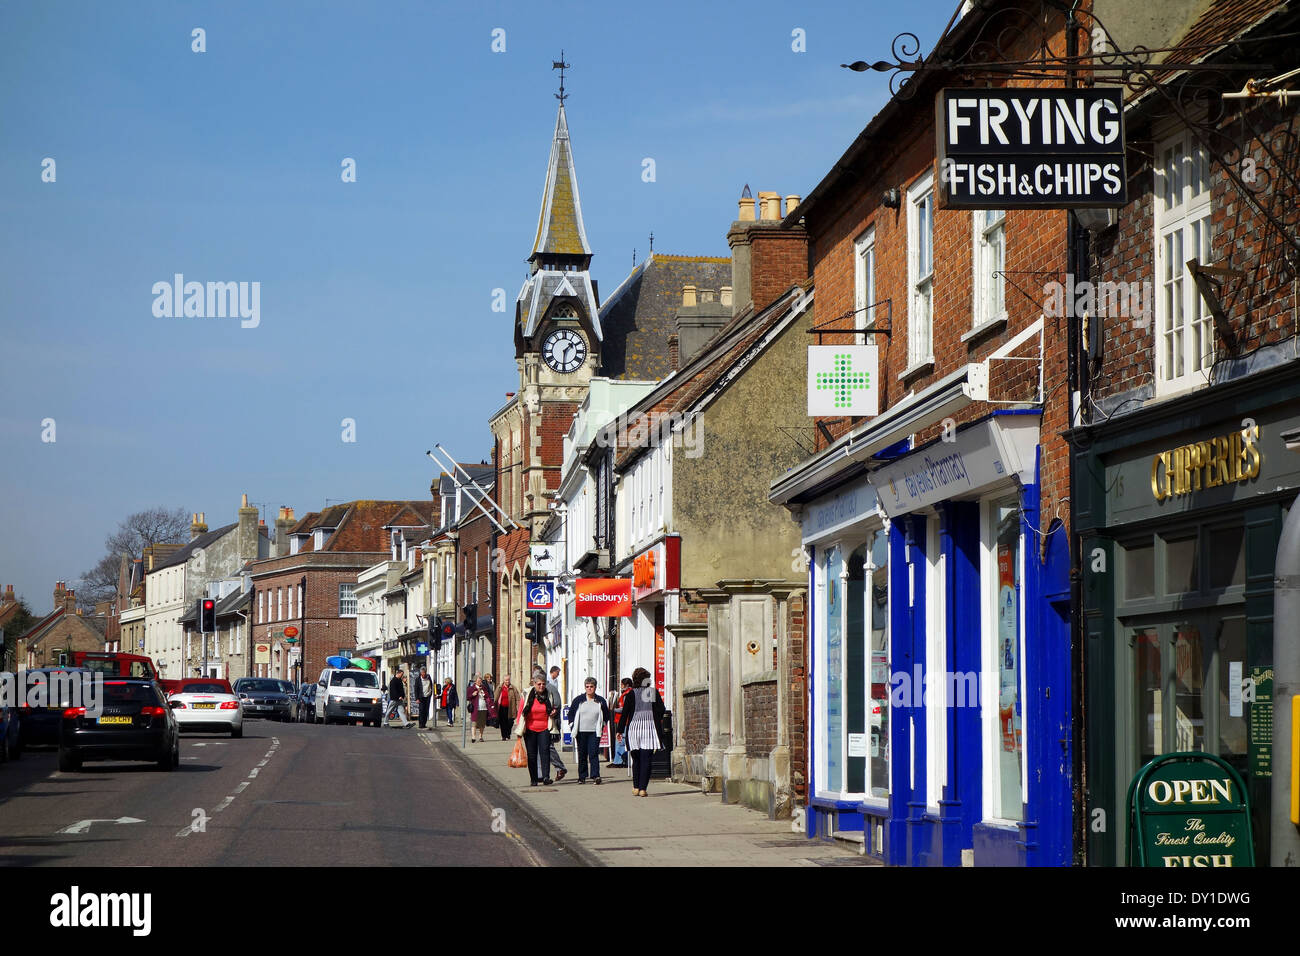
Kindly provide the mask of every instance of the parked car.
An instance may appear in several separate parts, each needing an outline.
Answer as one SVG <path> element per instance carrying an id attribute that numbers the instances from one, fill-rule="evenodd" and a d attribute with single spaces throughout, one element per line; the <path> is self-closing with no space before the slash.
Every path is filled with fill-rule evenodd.
<path id="1" fill-rule="evenodd" d="M 229 733 L 233 739 L 242 737 L 243 727 L 243 712 L 239 699 L 228 682 L 222 679 L 197 678 L 178 682 L 179 686 L 168 695 L 168 702 L 182 731 L 207 731 Z"/>
<path id="2" fill-rule="evenodd" d="M 87 714 L 86 707 L 69 707 L 63 710 L 58 761 L 59 771 L 78 771 L 87 760 L 145 760 L 154 762 L 160 770 L 173 771 L 179 764 L 179 727 L 159 685 L 149 678 L 115 678 L 104 682 L 100 713 L 96 715 Z"/>
<path id="3" fill-rule="evenodd" d="M 282 721 L 291 720 L 296 718 L 297 697 L 293 686 L 289 681 L 267 678 L 242 677 L 236 680 L 232 688 L 241 703 L 244 718 L 253 717 L 271 718 Z"/>
<path id="4" fill-rule="evenodd" d="M 316 723 L 315 704 L 318 687 L 313 683 L 304 683 L 299 687 L 297 718 L 299 722 Z"/>
<path id="5" fill-rule="evenodd" d="M 27 687 L 23 691 L 35 700 L 49 706 L 30 706 L 27 699 L 18 702 L 18 720 L 23 749 L 35 746 L 58 746 L 63 712 L 71 702 L 72 681 L 81 679 L 78 675 L 91 675 L 90 669 L 74 667 L 48 667 L 25 670 Z"/>
<path id="6" fill-rule="evenodd" d="M 362 723 L 381 727 L 384 712 L 381 701 L 383 693 L 375 672 L 353 668 L 326 668 L 322 672 L 317 688 L 315 711 L 317 718 L 326 724 L 334 722 Z"/>

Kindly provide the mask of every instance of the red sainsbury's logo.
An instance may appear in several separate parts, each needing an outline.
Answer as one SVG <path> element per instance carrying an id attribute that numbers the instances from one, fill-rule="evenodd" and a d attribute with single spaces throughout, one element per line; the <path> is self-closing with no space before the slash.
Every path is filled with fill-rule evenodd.
<path id="1" fill-rule="evenodd" d="M 576 616 L 599 617 L 615 617 L 630 616 L 632 607 L 631 579 L 625 578 L 579 578 L 575 583 L 575 612 Z"/>

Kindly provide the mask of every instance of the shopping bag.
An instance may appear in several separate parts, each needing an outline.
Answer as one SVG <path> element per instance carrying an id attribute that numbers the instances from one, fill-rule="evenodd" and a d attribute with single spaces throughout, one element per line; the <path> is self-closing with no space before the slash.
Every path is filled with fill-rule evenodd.
<path id="1" fill-rule="evenodd" d="M 508 761 L 508 766 L 515 768 L 526 768 L 528 764 L 527 752 L 522 738 L 516 738 L 514 746 Z"/>

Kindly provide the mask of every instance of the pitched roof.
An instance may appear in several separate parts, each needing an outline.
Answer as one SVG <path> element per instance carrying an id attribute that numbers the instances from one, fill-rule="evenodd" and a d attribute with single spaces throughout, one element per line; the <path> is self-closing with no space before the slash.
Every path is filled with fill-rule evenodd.
<path id="1" fill-rule="evenodd" d="M 794 287 L 757 314 L 748 307 L 714 335 L 679 373 L 662 383 L 613 423 L 612 428 L 641 412 L 653 415 L 683 416 L 698 410 L 697 406 L 743 371 L 771 340 L 770 335 L 808 309 L 797 307 Z M 622 470 L 647 450 L 648 442 L 626 443 L 627 431 L 620 427 L 617 431 L 619 443 L 615 451 L 615 467 Z M 803 300 L 811 304 L 811 293 Z M 810 288 L 810 283 L 805 283 L 800 289 Z"/>
<path id="2" fill-rule="evenodd" d="M 329 530 L 330 534 L 319 549 L 314 547 L 314 541 L 309 540 L 300 551 L 349 552 L 387 552 L 391 545 L 388 528 L 399 518 L 404 526 L 431 526 L 433 505 L 431 500 L 385 501 L 359 500 L 329 507 L 322 512 L 309 514 L 293 528 L 291 533 L 308 533 L 317 529 Z"/>
<path id="3" fill-rule="evenodd" d="M 676 329 L 676 317 L 682 306 L 682 287 L 688 284 L 705 289 L 717 289 L 732 285 L 732 263 L 730 257 L 665 255 L 657 252 L 638 264 L 601 307 L 600 320 L 605 336 L 601 354 L 601 367 L 596 374 L 616 379 L 661 380 L 672 371 L 669 358 L 668 338 Z"/>
<path id="4" fill-rule="evenodd" d="M 530 259 L 551 255 L 591 255 L 582 217 L 566 114 L 562 102 L 558 112 L 548 165 L 536 238 Z"/>
<path id="5" fill-rule="evenodd" d="M 222 537 L 238 528 L 239 523 L 235 522 L 204 533 L 188 542 L 154 565 L 153 572 L 185 563 L 197 550 L 211 546 Z"/>

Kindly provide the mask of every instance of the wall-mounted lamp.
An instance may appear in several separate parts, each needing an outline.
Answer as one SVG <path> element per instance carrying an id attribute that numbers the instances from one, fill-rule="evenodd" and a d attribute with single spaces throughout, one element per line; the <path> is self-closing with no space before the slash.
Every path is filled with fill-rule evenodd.
<path id="1" fill-rule="evenodd" d="M 898 187 L 890 187 L 883 192 L 881 200 L 883 206 L 887 208 L 894 209 L 900 208 L 901 202 L 901 194 Z"/>

